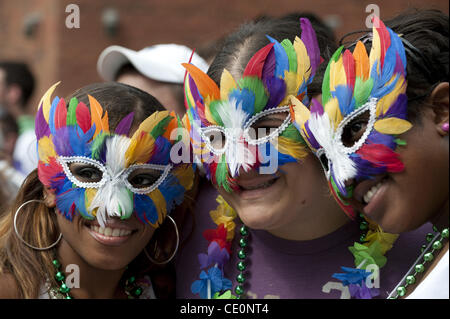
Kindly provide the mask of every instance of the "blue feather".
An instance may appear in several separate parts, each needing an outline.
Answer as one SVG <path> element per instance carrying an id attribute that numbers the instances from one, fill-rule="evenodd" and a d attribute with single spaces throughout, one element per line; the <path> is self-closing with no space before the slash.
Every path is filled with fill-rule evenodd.
<path id="1" fill-rule="evenodd" d="M 57 96 L 53 99 L 49 113 L 49 127 L 52 135 L 55 135 L 55 130 L 56 132 L 55 125 L 55 120 L 54 118 L 56 110 L 58 104 L 60 99 Z"/>
<path id="2" fill-rule="evenodd" d="M 179 182 L 177 178 L 173 174 L 169 174 L 167 177 L 161 184 L 158 188 L 166 201 L 167 212 L 169 213 L 175 206 L 180 204 L 183 202 L 184 198 L 185 189 Z"/>
<path id="3" fill-rule="evenodd" d="M 154 203 L 152 199 L 146 195 L 142 194 L 134 194 L 134 210 L 138 219 L 143 223 L 147 225 L 147 219 L 150 223 L 155 224 L 158 220 L 158 214 Z"/>
<path id="4" fill-rule="evenodd" d="M 335 89 L 335 91 L 331 92 L 332 96 L 338 99 L 338 102 L 340 110 L 343 116 L 346 116 L 351 113 L 354 109 L 355 105 L 355 101 L 353 98 L 353 93 L 352 88 L 345 85 L 338 85 Z"/>
<path id="5" fill-rule="evenodd" d="M 255 108 L 254 104 L 255 100 L 255 96 L 253 92 L 246 88 L 245 88 L 241 90 L 233 90 L 229 95 L 229 99 L 235 99 L 238 106 L 241 102 L 242 108 L 248 115 L 248 116 L 252 116 L 254 114 Z"/>
<path id="6" fill-rule="evenodd" d="M 289 70 L 289 60 L 287 55 L 284 49 L 280 43 L 278 41 L 267 35 L 265 36 L 271 41 L 269 42 L 274 43 L 273 49 L 275 54 L 276 63 L 274 76 L 284 78 L 284 74 L 286 70 Z"/>

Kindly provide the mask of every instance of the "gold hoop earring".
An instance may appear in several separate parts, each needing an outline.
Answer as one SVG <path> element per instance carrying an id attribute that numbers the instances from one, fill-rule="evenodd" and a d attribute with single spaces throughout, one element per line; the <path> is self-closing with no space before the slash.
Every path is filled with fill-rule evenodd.
<path id="1" fill-rule="evenodd" d="M 15 212 L 13 224 L 14 224 L 14 230 L 19 240 L 27 246 L 33 249 L 41 251 L 50 249 L 52 248 L 58 244 L 62 237 L 62 233 L 61 232 L 58 238 L 54 243 L 47 247 L 37 247 L 30 244 L 25 241 L 19 233 L 17 229 L 17 222 L 16 224 L 18 212 L 23 208 L 23 207 L 32 202 L 35 202 L 44 203 L 44 201 L 38 200 L 29 200 L 21 205 Z"/>
<path id="2" fill-rule="evenodd" d="M 144 249 L 144 252 L 148 259 L 153 263 L 157 265 L 163 265 L 168 263 L 173 259 L 177 252 L 179 244 L 179 234 L 178 229 L 176 223 L 172 217 L 168 215 L 167 216 L 173 224 L 175 228 L 175 231 L 177 240 L 174 252 L 171 255 L 168 259 L 162 262 L 158 262 L 153 258 L 150 255 L 147 251 L 145 247 Z"/>

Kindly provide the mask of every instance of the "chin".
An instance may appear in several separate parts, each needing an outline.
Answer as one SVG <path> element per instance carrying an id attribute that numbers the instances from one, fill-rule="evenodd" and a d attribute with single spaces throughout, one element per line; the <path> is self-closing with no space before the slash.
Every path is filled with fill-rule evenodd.
<path id="1" fill-rule="evenodd" d="M 273 212 L 266 209 L 258 209 L 253 207 L 246 209 L 242 209 L 236 210 L 240 218 L 245 225 L 253 229 L 264 230 L 269 230 L 274 223 L 276 216 Z"/>

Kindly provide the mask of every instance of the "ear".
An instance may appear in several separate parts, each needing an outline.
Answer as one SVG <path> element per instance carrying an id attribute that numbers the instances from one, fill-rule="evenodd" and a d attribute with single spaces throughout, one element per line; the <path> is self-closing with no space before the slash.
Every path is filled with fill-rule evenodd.
<path id="1" fill-rule="evenodd" d="M 49 188 L 48 187 L 44 187 L 43 194 L 45 205 L 49 208 L 54 208 L 56 205 L 56 196 L 53 191 Z"/>
<path id="2" fill-rule="evenodd" d="M 444 130 L 442 126 L 446 123 L 449 124 L 449 82 L 443 82 L 438 84 L 432 92 L 430 96 L 430 100 L 433 106 L 433 110 L 435 114 L 435 121 L 436 127 L 440 135 L 445 136 L 449 134 L 448 130 Z"/>

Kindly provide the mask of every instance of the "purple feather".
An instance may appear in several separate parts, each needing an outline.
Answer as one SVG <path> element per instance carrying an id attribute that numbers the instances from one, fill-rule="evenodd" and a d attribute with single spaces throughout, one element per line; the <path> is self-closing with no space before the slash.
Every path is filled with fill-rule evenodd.
<path id="1" fill-rule="evenodd" d="M 189 87 L 193 98 L 196 104 L 199 100 L 203 105 L 203 98 L 201 97 L 197 87 L 194 80 L 193 79 L 190 75 L 188 75 L 189 79 Z"/>
<path id="2" fill-rule="evenodd" d="M 271 77 L 264 79 L 264 83 L 269 93 L 269 98 L 264 110 L 270 109 L 278 106 L 284 98 L 286 93 L 286 85 L 284 81 L 282 79 L 274 77 Z"/>
<path id="3" fill-rule="evenodd" d="M 131 112 L 131 113 L 124 117 L 117 126 L 115 130 L 115 134 L 128 136 L 130 128 L 134 118 L 134 112 Z"/>
<path id="4" fill-rule="evenodd" d="M 356 165 L 357 169 L 357 176 L 355 177 L 357 181 L 360 181 L 366 179 L 371 179 L 375 176 L 386 172 L 386 168 L 378 166 L 378 167 L 372 165 L 371 162 L 361 158 L 358 154 L 355 153 L 350 155 L 350 156 L 352 160 Z"/>
<path id="5" fill-rule="evenodd" d="M 56 129 L 55 135 L 54 133 L 53 137 L 53 141 L 55 148 L 56 153 L 60 156 L 70 156 L 74 155 L 73 151 L 71 147 L 70 138 L 70 134 L 69 130 L 67 126 Z"/>
<path id="6" fill-rule="evenodd" d="M 382 134 L 375 130 L 372 130 L 367 139 L 368 142 L 374 144 L 383 144 L 387 146 L 393 150 L 395 149 L 397 145 L 395 141 L 395 137 L 392 135 Z"/>
<path id="7" fill-rule="evenodd" d="M 318 113 L 319 116 L 323 115 L 324 111 L 323 107 L 320 102 L 319 102 L 314 98 L 312 98 L 311 103 L 310 109 L 311 113 Z"/>
<path id="8" fill-rule="evenodd" d="M 172 145 L 169 140 L 163 137 L 164 136 L 159 136 L 155 141 L 155 143 L 153 155 L 150 160 L 149 163 L 156 164 L 160 164 L 164 165 L 168 163 L 170 159 L 170 152 Z"/>
<path id="9" fill-rule="evenodd" d="M 317 68 L 320 63 L 320 52 L 315 32 L 312 26 L 310 21 L 306 18 L 300 18 L 300 24 L 302 32 L 301 34 L 301 38 L 307 50 L 310 59 L 311 69 L 311 76 L 314 76 Z"/>
<path id="10" fill-rule="evenodd" d="M 272 78 L 274 75 L 276 64 L 276 59 L 275 54 L 273 46 L 266 58 L 262 71 L 262 75 L 261 80 L 265 83 L 268 78 Z"/>
<path id="11" fill-rule="evenodd" d="M 314 149 L 318 150 L 321 146 L 316 140 L 313 133 L 311 131 L 309 127 L 309 125 L 308 121 L 307 121 L 304 126 L 306 131 L 308 135 L 307 139 L 310 144 Z"/>
<path id="12" fill-rule="evenodd" d="M 42 103 L 41 105 L 35 119 L 35 132 L 37 141 L 43 137 L 46 136 L 50 136 L 50 130 L 49 126 L 44 117 L 43 112 Z"/>
<path id="13" fill-rule="evenodd" d="M 400 94 L 397 98 L 397 99 L 388 109 L 386 113 L 380 116 L 380 118 L 387 118 L 394 117 L 407 120 L 406 119 L 407 115 L 407 99 L 408 101 L 406 94 Z"/>

